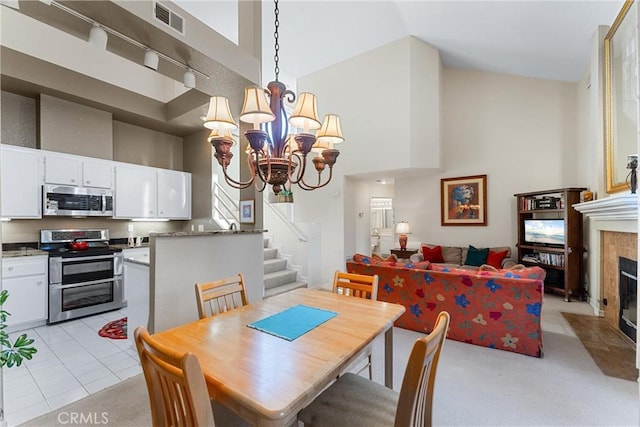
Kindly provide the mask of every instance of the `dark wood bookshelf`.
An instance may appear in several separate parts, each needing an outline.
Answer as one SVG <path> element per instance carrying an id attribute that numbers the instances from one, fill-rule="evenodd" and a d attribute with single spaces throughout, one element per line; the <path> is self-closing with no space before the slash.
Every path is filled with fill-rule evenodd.
<path id="1" fill-rule="evenodd" d="M 562 294 L 566 302 L 570 301 L 572 296 L 584 299 L 586 295 L 583 282 L 584 274 L 583 258 L 585 250 L 583 242 L 583 225 L 582 214 L 571 206 L 580 202 L 580 193 L 587 188 L 572 188 L 574 187 L 514 194 L 517 199 L 517 234 L 518 262 L 530 266 L 536 265 L 544 269 L 547 273 L 545 280 L 545 290 Z M 531 243 L 525 240 L 525 221 L 530 219 L 556 219 L 564 221 L 565 240 L 563 245 L 555 245 L 551 246 Z M 537 262 L 530 260 L 536 258 Z"/>

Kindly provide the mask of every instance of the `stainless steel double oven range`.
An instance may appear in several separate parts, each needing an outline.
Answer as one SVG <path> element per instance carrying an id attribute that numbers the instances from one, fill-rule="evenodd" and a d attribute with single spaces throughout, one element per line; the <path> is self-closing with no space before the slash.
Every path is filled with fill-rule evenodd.
<path id="1" fill-rule="evenodd" d="M 123 284 L 123 250 L 109 246 L 109 231 L 104 229 L 78 230 L 66 229 L 68 230 L 40 230 L 40 248 L 49 252 L 49 324 L 117 309 L 125 306 Z"/>

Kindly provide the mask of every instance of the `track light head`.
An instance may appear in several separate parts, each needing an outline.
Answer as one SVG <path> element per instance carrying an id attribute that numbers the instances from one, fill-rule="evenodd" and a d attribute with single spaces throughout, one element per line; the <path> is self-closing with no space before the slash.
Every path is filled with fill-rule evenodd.
<path id="1" fill-rule="evenodd" d="M 187 69 L 184 74 L 183 77 L 183 83 L 186 88 L 195 88 L 196 84 L 196 82 L 195 75 L 191 69 Z"/>
<path id="2" fill-rule="evenodd" d="M 158 68 L 159 60 L 159 56 L 155 52 L 151 50 L 147 50 L 144 57 L 144 65 L 149 68 L 153 70 L 157 70 Z"/>
<path id="3" fill-rule="evenodd" d="M 106 31 L 97 24 L 93 24 L 89 34 L 89 40 L 88 38 L 89 43 L 102 50 L 106 49 L 108 39 L 108 35 Z"/>

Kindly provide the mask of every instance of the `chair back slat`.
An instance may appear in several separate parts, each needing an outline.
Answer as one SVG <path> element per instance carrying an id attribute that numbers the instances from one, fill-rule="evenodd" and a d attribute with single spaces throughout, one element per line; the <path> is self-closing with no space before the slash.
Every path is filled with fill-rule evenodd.
<path id="1" fill-rule="evenodd" d="M 336 271 L 334 275 L 333 288 L 333 292 L 336 293 L 360 298 L 376 300 L 377 298 L 378 280 L 378 275 L 374 275 L 372 276 Z"/>
<path id="2" fill-rule="evenodd" d="M 153 426 L 177 426 L 193 427 L 205 425 L 214 426 L 213 412 L 204 376 L 197 357 L 191 353 L 181 353 L 157 343 L 144 327 L 137 327 L 134 333 L 136 345 L 148 390 Z"/>
<path id="3" fill-rule="evenodd" d="M 242 273 L 238 275 L 210 282 L 195 284 L 195 292 L 199 315 L 200 319 L 219 314 L 241 307 L 248 304 L 244 279 Z"/>
<path id="4" fill-rule="evenodd" d="M 450 320 L 449 314 L 444 311 L 439 313 L 433 330 L 425 337 L 417 339 L 411 351 L 405 372 L 400 392 L 395 420 L 395 427 L 407 427 L 411 426 L 430 427 L 432 423 L 432 408 L 436 371 L 441 350 L 447 333 Z"/>

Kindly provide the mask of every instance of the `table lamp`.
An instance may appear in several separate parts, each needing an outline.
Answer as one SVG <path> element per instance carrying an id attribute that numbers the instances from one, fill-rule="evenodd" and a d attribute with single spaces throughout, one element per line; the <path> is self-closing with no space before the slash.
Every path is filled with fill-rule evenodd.
<path id="1" fill-rule="evenodd" d="M 403 250 L 407 249 L 406 248 L 407 242 L 407 234 L 411 233 L 410 227 L 408 223 L 404 221 L 397 223 L 395 233 L 400 234 L 399 239 L 400 248 Z"/>

